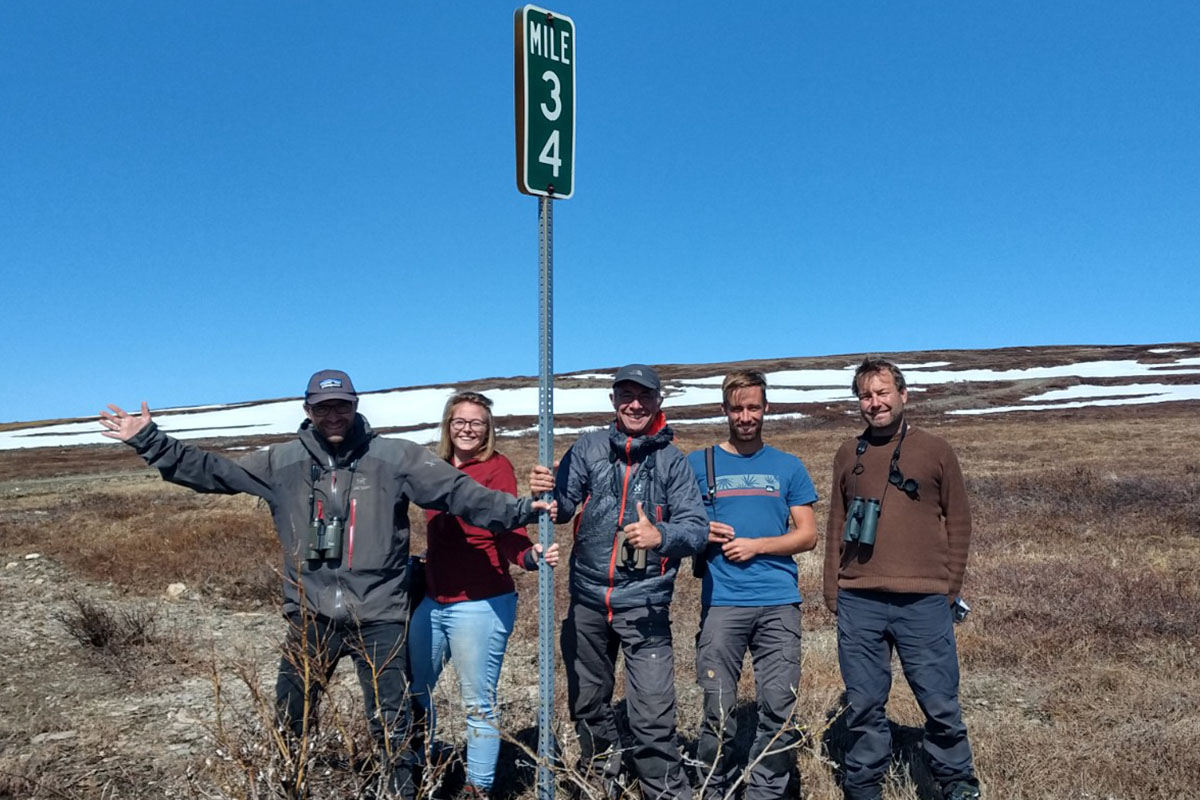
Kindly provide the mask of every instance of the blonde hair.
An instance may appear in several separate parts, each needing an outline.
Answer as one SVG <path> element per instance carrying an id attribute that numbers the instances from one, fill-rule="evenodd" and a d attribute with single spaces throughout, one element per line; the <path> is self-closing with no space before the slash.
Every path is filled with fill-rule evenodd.
<path id="1" fill-rule="evenodd" d="M 739 389 L 760 387 L 762 391 L 762 398 L 765 405 L 767 401 L 767 380 L 763 373 L 756 371 L 745 370 L 732 372 L 725 377 L 722 387 L 723 397 L 722 404 L 727 407 L 733 392 Z"/>
<path id="2" fill-rule="evenodd" d="M 487 426 L 487 430 L 483 445 L 475 457 L 477 461 L 486 461 L 495 453 L 495 434 L 491 411 L 492 401 L 480 393 L 468 391 L 454 394 L 450 397 L 445 406 L 440 427 L 441 433 L 440 440 L 437 452 L 439 457 L 450 463 L 454 453 L 450 432 L 450 422 L 455 406 L 464 403 L 471 403 L 483 409 Z"/>

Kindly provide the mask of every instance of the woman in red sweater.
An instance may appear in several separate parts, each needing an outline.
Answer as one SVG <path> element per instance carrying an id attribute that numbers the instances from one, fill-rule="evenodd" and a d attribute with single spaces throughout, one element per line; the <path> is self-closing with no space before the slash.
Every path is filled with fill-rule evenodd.
<path id="1" fill-rule="evenodd" d="M 431 737 L 435 717 L 431 693 L 446 662 L 454 660 L 467 717 L 467 796 L 487 799 L 493 780 L 500 746 L 496 693 L 502 661 L 515 618 L 517 595 L 507 567 L 512 563 L 534 571 L 542 558 L 553 567 L 558 563 L 558 544 L 553 544 L 543 555 L 541 545 L 531 542 L 523 528 L 497 535 L 469 524 L 449 513 L 427 511 L 426 596 L 412 616 L 409 643 L 415 700 L 425 709 Z M 491 417 L 491 401 L 480 393 L 465 392 L 452 395 L 444 410 L 438 455 L 485 486 L 516 495 L 517 485 L 511 461 L 494 450 L 495 433 Z"/>

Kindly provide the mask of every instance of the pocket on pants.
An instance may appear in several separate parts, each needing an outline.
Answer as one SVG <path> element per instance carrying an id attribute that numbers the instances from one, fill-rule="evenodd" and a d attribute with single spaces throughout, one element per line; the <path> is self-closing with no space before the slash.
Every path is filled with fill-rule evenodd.
<path id="1" fill-rule="evenodd" d="M 784 649 L 784 657 L 798 665 L 802 659 L 802 642 L 803 638 L 802 627 L 802 610 L 799 603 L 788 606 L 781 616 L 781 626 L 784 631 L 792 639 Z"/>

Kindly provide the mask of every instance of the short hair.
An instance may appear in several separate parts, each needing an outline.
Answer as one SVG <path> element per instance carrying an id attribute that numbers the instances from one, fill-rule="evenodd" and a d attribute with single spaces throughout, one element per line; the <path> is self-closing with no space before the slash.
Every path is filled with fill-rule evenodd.
<path id="1" fill-rule="evenodd" d="M 486 461 L 495 453 L 495 431 L 491 413 L 492 401 L 481 393 L 470 391 L 455 393 L 450 397 L 445 406 L 440 427 L 441 433 L 437 453 L 443 460 L 450 462 L 454 452 L 450 434 L 450 422 L 455 406 L 464 403 L 470 403 L 478 406 L 484 410 L 487 424 L 487 431 L 483 445 L 475 459 L 479 461 Z"/>
<path id="2" fill-rule="evenodd" d="M 739 389 L 758 387 L 762 389 L 762 396 L 764 404 L 766 403 L 767 385 L 766 377 L 762 372 L 749 370 L 741 370 L 729 373 L 725 378 L 722 385 L 722 406 L 728 406 L 730 397 L 733 392 Z"/>
<path id="3" fill-rule="evenodd" d="M 874 375 L 885 372 L 891 373 L 897 390 L 901 392 L 906 391 L 906 383 L 903 373 L 894 363 L 882 358 L 866 356 L 855 372 L 851 387 L 852 392 L 856 398 L 860 396 L 859 382 L 862 377 Z"/>

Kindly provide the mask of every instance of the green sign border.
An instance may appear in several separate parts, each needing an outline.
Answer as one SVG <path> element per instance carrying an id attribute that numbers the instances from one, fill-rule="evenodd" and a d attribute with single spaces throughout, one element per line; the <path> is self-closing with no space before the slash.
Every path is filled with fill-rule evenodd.
<path id="1" fill-rule="evenodd" d="M 557 199 L 570 199 L 574 193 L 576 122 L 576 25 L 570 17 L 533 5 L 525 5 L 514 12 L 515 90 L 517 157 L 517 188 L 521 193 Z M 569 96 L 569 102 L 564 99 L 562 114 L 570 114 L 569 147 L 564 147 L 560 139 L 560 153 L 569 150 L 569 156 L 564 161 L 570 180 L 559 185 L 551 179 L 546 185 L 556 187 L 553 192 L 530 185 L 530 162 L 537 160 L 537 145 L 531 145 L 531 126 L 531 116 L 538 112 L 537 103 L 531 103 L 529 76 L 528 37 L 531 13 L 545 19 L 546 15 L 570 25 L 571 50 L 570 69 L 570 86 L 561 94 Z M 538 130 L 554 128 L 549 121 L 539 121 L 545 123 L 537 126 Z M 566 192 L 558 191 L 564 184 L 569 188 Z"/>

